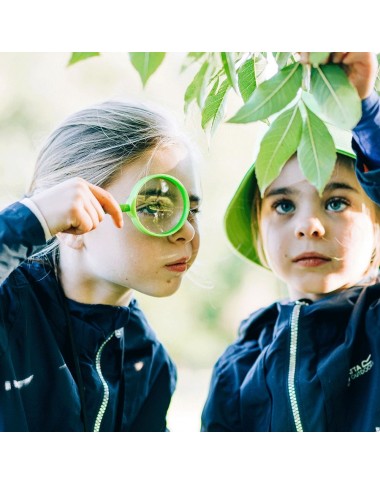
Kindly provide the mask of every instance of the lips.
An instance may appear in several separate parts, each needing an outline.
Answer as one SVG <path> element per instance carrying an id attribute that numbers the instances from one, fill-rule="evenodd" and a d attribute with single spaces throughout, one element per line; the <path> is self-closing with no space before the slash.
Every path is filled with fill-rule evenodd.
<path id="1" fill-rule="evenodd" d="M 308 259 L 322 259 L 328 261 L 329 261 L 332 259 L 322 254 L 315 252 L 306 252 L 299 255 L 292 259 L 293 262 L 297 262 L 301 260 Z"/>
<path id="2" fill-rule="evenodd" d="M 292 262 L 297 263 L 301 266 L 308 267 L 314 267 L 319 266 L 325 264 L 330 261 L 331 261 L 331 258 L 320 253 L 314 252 L 306 252 L 299 255 L 292 259 Z"/>
<path id="3" fill-rule="evenodd" d="M 181 259 L 165 265 L 166 268 L 170 271 L 181 273 L 186 271 L 188 267 L 188 264 L 189 258 L 181 258 Z"/>

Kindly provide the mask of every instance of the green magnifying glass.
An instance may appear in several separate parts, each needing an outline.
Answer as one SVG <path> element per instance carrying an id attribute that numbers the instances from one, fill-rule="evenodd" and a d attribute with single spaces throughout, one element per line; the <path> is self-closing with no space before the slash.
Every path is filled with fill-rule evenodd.
<path id="1" fill-rule="evenodd" d="M 155 174 L 143 178 L 137 182 L 132 191 L 125 204 L 120 205 L 121 210 L 129 215 L 135 227 L 145 234 L 158 237 L 170 236 L 179 230 L 184 224 L 188 217 L 190 209 L 190 203 L 188 194 L 185 188 L 179 180 L 169 175 L 163 174 Z"/>

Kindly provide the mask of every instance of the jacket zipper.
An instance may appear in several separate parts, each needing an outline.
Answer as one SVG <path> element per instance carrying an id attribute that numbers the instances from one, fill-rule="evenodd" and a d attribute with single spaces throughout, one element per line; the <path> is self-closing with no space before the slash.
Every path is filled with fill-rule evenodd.
<path id="1" fill-rule="evenodd" d="M 101 368 L 101 358 L 102 352 L 105 346 L 109 341 L 115 334 L 115 330 L 103 343 L 98 350 L 96 357 L 96 369 L 103 386 L 104 393 L 103 394 L 103 399 L 96 418 L 93 431 L 99 433 L 101 424 L 103 418 L 108 404 L 109 398 L 109 388 L 106 381 L 103 376 Z"/>
<path id="2" fill-rule="evenodd" d="M 289 360 L 288 383 L 288 389 L 291 407 L 295 425 L 297 432 L 303 432 L 303 428 L 299 410 L 295 388 L 295 382 L 296 360 L 297 352 L 298 330 L 299 317 L 301 308 L 304 305 L 308 303 L 297 301 L 292 311 L 290 327 L 290 353 Z"/>

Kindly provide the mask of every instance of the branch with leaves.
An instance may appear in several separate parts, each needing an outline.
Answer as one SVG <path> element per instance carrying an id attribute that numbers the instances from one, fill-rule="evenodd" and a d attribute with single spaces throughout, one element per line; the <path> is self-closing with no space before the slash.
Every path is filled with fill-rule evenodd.
<path id="1" fill-rule="evenodd" d="M 361 101 L 356 90 L 350 83 L 342 66 L 335 64 L 324 64 L 330 53 L 310 52 L 310 65 L 302 65 L 296 52 L 256 52 L 244 53 L 222 52 L 189 52 L 186 57 L 181 70 L 187 69 L 191 65 L 197 64 L 199 69 L 184 93 L 184 108 L 186 113 L 190 104 L 195 102 L 201 111 L 202 128 L 214 134 L 220 123 L 225 120 L 226 104 L 229 93 L 233 90 L 242 100 L 244 104 L 228 122 L 235 123 L 265 122 L 270 126 L 262 140 L 256 162 L 256 173 L 259 186 L 262 193 L 279 174 L 287 160 L 296 152 L 301 168 L 308 180 L 322 192 L 333 171 L 336 160 L 335 144 L 331 132 L 331 125 L 344 130 L 352 130 L 361 118 Z M 129 53 L 130 61 L 139 74 L 144 85 L 165 59 L 165 53 L 154 52 L 146 53 Z M 73 53 L 69 65 L 100 53 Z M 267 72 L 270 65 L 269 59 L 274 59 L 278 69 L 277 73 L 268 78 Z M 380 91 L 380 68 L 377 74 L 376 90 Z"/>

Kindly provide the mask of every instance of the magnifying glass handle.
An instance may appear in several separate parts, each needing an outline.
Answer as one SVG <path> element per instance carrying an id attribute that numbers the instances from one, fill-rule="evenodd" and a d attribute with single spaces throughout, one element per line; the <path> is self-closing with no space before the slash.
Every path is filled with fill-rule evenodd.
<path id="1" fill-rule="evenodd" d="M 124 212 L 129 212 L 130 210 L 130 205 L 128 204 L 120 204 L 121 211 Z"/>

